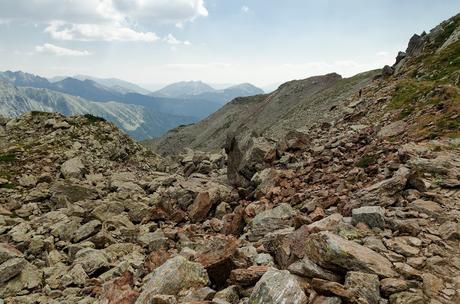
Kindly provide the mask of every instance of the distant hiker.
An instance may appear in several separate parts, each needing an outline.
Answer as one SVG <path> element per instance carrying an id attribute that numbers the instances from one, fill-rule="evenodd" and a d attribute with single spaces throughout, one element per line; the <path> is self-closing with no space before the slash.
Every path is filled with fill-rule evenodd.
<path id="1" fill-rule="evenodd" d="M 359 94 L 359 98 L 363 97 L 362 96 L 362 89 L 360 89 L 359 92 L 358 96 Z"/>

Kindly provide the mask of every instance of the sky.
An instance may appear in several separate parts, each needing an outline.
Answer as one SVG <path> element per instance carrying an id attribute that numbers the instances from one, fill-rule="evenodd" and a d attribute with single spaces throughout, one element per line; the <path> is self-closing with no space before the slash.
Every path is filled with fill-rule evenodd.
<path id="1" fill-rule="evenodd" d="M 210 83 L 238 83 L 249 82 L 262 87 L 311 76 L 336 72 L 346 77 L 387 64 L 392 64 L 398 51 L 405 49 L 412 34 L 428 31 L 442 21 L 460 12 L 460 0 L 220 0 L 0 0 L 0 70 L 19 70 L 48 77 L 81 74 L 99 77 L 114 77 L 140 84 L 164 84 L 178 81 L 201 80 Z"/>

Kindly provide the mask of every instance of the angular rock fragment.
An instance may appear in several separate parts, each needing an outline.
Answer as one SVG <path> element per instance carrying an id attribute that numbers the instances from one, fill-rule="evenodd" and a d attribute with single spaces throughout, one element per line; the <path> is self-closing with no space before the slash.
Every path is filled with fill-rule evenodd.
<path id="1" fill-rule="evenodd" d="M 80 158 L 73 158 L 68 160 L 61 165 L 61 172 L 64 177 L 64 178 L 68 179 L 73 178 L 78 179 L 82 177 L 85 172 L 85 167 Z"/>
<path id="2" fill-rule="evenodd" d="M 385 224 L 384 211 L 382 207 L 376 206 L 366 206 L 356 209 L 352 209 L 352 222 L 355 226 L 358 223 L 365 223 L 368 227 L 372 228 L 376 227 L 377 228 L 383 228 Z"/>
<path id="3" fill-rule="evenodd" d="M 394 277 L 398 275 L 392 268 L 392 263 L 387 259 L 376 252 L 354 242 L 346 240 L 329 232 L 319 232 L 308 237 L 306 245 L 306 256 L 313 261 L 326 268 L 337 268 L 346 270 L 350 270 L 366 272 L 376 274 L 380 277 Z"/>
<path id="4" fill-rule="evenodd" d="M 149 304 L 155 295 L 178 295 L 180 291 L 189 289 L 195 287 L 203 287 L 209 284 L 209 279 L 205 269 L 201 264 L 187 261 L 188 260 L 181 256 L 177 256 L 170 259 L 151 273 L 147 277 L 141 293 L 135 304 Z"/>
<path id="5" fill-rule="evenodd" d="M 285 303 L 306 304 L 308 300 L 302 288 L 293 275 L 286 271 L 270 268 L 262 277 L 258 282 L 254 288 L 249 299 L 249 303 L 254 304 L 283 304 Z"/>
<path id="6" fill-rule="evenodd" d="M 290 265 L 287 269 L 292 273 L 301 276 L 311 278 L 320 278 L 325 280 L 338 282 L 341 281 L 341 276 L 338 275 L 316 264 L 307 257 L 304 257 L 303 259 L 296 262 Z"/>
<path id="7" fill-rule="evenodd" d="M 286 228 L 293 226 L 294 222 L 294 218 L 295 212 L 291 206 L 285 203 L 284 203 L 272 209 L 264 211 L 255 216 L 251 224 L 251 232 L 248 237 L 251 241 L 255 241 L 260 239 L 264 237 L 267 233 Z"/>
<path id="8" fill-rule="evenodd" d="M 349 290 L 354 293 L 356 297 L 360 298 L 370 304 L 379 304 L 380 299 L 379 280 L 378 276 L 376 275 L 366 273 L 349 271 L 345 278 L 345 287 Z"/>

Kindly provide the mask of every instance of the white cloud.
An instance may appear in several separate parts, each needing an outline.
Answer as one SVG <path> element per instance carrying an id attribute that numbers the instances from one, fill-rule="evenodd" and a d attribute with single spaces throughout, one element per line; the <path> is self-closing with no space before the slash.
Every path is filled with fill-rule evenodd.
<path id="1" fill-rule="evenodd" d="M 45 32 L 49 33 L 54 39 L 64 40 L 101 41 L 140 41 L 151 42 L 159 40 L 155 33 L 137 30 L 139 28 L 150 27 L 157 24 L 172 24 L 182 28 L 186 22 L 193 22 L 196 18 L 208 16 L 208 11 L 203 0 L 32 0 L 0 0 L 0 20 L 8 20 L 38 23 L 47 25 Z"/>
<path id="2" fill-rule="evenodd" d="M 35 48 L 36 52 L 53 54 L 59 56 L 88 56 L 92 54 L 89 51 L 85 50 L 82 51 L 60 47 L 52 44 L 47 43 L 41 46 L 36 46 Z"/>
<path id="3" fill-rule="evenodd" d="M 50 23 L 45 32 L 49 33 L 54 39 L 61 40 L 95 41 L 132 41 L 155 42 L 160 38 L 153 32 L 140 32 L 127 27 L 116 24 L 107 24 L 103 25 L 91 24 L 72 24 L 61 22 L 55 22 Z"/>
<path id="4" fill-rule="evenodd" d="M 248 13 L 250 9 L 249 8 L 248 6 L 242 6 L 241 11 L 244 13 Z"/>
<path id="5" fill-rule="evenodd" d="M 163 41 L 167 43 L 168 44 L 175 46 L 180 45 L 182 44 L 185 45 L 191 45 L 191 42 L 187 40 L 183 41 L 181 41 L 176 38 L 171 34 L 168 34 L 167 36 L 163 38 Z M 177 49 L 174 47 L 174 51 L 175 50 Z"/>
<path id="6" fill-rule="evenodd" d="M 163 39 L 166 43 L 174 45 L 181 44 L 181 41 L 177 40 L 172 34 L 169 34 Z"/>
<path id="7" fill-rule="evenodd" d="M 104 23 L 108 21 L 115 21 L 120 22 L 128 20 L 145 23 L 170 22 L 174 24 L 192 21 L 200 16 L 204 17 L 209 15 L 203 0 L 77 0 L 0 0 L 0 19 L 4 19 L 23 20 L 37 22 L 46 22 L 54 20 L 59 20 L 71 23 Z"/>

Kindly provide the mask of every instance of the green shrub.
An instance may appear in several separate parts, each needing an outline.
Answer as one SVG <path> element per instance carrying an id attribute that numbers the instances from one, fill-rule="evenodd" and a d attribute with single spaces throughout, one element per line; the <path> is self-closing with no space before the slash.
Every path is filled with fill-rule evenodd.
<path id="1" fill-rule="evenodd" d="M 356 166 L 362 168 L 366 168 L 372 165 L 377 163 L 377 159 L 372 155 L 366 155 L 360 159 L 356 164 Z"/>
<path id="2" fill-rule="evenodd" d="M 12 162 L 16 160 L 16 156 L 13 154 L 3 154 L 5 155 L 0 155 L 0 162 Z"/>
<path id="3" fill-rule="evenodd" d="M 104 118 L 100 117 L 90 114 L 85 114 L 84 117 L 91 123 L 101 122 L 105 122 L 106 120 Z"/>

